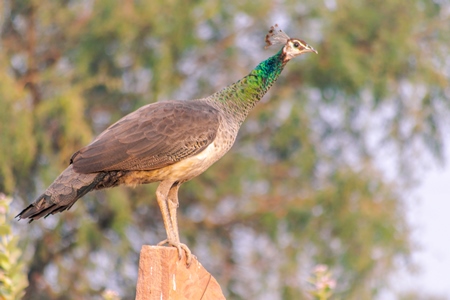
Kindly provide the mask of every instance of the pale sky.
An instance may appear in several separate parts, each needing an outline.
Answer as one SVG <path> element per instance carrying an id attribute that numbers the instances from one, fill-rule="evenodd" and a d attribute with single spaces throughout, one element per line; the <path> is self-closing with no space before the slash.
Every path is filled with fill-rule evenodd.
<path id="1" fill-rule="evenodd" d="M 445 166 L 438 167 L 434 166 L 429 170 L 424 172 L 420 186 L 407 199 L 408 215 L 408 219 L 413 228 L 413 240 L 418 243 L 422 249 L 414 252 L 413 259 L 421 269 L 417 274 L 402 274 L 401 278 L 407 288 L 414 289 L 427 295 L 439 296 L 445 299 L 450 299 L 450 167 L 448 162 Z M 450 161 L 450 149 L 447 149 L 446 160 Z"/>

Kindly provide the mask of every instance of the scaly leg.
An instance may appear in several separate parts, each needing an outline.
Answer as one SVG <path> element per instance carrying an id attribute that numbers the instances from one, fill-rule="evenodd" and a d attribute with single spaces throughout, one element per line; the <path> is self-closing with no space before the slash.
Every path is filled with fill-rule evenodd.
<path id="1" fill-rule="evenodd" d="M 171 222 L 169 209 L 168 206 L 167 200 L 170 189 L 173 184 L 173 182 L 168 182 L 164 181 L 162 182 L 161 182 L 156 191 L 156 195 L 158 204 L 160 208 L 162 214 L 163 220 L 167 235 L 167 240 L 176 241 L 177 241 L 175 233 Z"/>
<path id="2" fill-rule="evenodd" d="M 179 206 L 178 195 L 178 191 L 181 184 L 179 183 L 175 183 L 171 188 L 168 195 L 168 204 L 170 217 L 175 234 L 176 238 L 179 243 L 179 234 L 177 218 L 177 209 Z M 189 248 L 184 244 L 180 243 L 181 248 L 185 251 L 187 264 L 189 266 L 191 263 L 192 258 L 192 254 Z"/>
<path id="3" fill-rule="evenodd" d="M 173 226 L 176 239 L 179 241 L 179 235 L 177 219 L 177 208 L 179 207 L 178 196 L 178 191 L 180 184 L 178 183 L 174 183 L 176 184 L 173 184 L 169 191 L 168 196 L 168 205 L 169 213 L 172 225 Z"/>
<path id="4" fill-rule="evenodd" d="M 186 260 L 188 267 L 191 262 L 192 256 L 191 252 L 188 247 L 180 242 L 179 237 L 177 221 L 176 216 L 176 211 L 178 207 L 178 193 L 179 183 L 176 183 L 164 181 L 158 186 L 156 193 L 158 203 L 160 207 L 163 218 L 164 223 L 167 234 L 167 239 L 159 243 L 158 242 L 158 246 L 162 245 L 166 243 L 175 247 L 178 249 L 179 256 L 180 260 L 182 256 L 182 251 L 184 250 L 186 254 Z"/>

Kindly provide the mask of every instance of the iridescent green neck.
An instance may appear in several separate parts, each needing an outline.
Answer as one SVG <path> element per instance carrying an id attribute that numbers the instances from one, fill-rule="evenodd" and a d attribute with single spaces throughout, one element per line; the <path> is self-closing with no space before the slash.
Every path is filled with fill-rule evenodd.
<path id="1" fill-rule="evenodd" d="M 285 62 L 283 62 L 284 55 L 282 49 L 277 54 L 262 62 L 246 76 L 240 80 L 216 93 L 209 97 L 222 107 L 226 111 L 237 117 L 241 124 L 249 112 L 265 94 L 277 79 L 284 68 Z"/>

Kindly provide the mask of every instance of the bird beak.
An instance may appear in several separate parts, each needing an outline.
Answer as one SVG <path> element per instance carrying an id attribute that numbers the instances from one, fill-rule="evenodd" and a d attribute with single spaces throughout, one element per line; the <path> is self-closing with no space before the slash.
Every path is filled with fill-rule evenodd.
<path id="1" fill-rule="evenodd" d="M 317 54 L 318 54 L 318 51 L 316 50 L 312 47 L 308 45 L 308 48 L 306 48 L 307 50 L 307 52 L 313 52 Z"/>

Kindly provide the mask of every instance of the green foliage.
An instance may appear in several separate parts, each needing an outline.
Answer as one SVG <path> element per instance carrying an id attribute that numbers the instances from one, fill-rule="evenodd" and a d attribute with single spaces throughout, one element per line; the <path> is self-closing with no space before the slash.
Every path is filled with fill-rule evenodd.
<path id="1" fill-rule="evenodd" d="M 11 202 L 11 198 L 5 196 L 4 194 L 0 193 L 0 298 L 6 300 L 21 299 L 25 293 L 24 291 L 28 284 L 27 275 L 26 275 L 24 262 L 22 259 L 22 251 L 18 244 L 19 237 L 11 232 L 11 226 L 8 224 L 11 218 L 8 214 L 9 206 Z"/>
<path id="2" fill-rule="evenodd" d="M 13 78 L 8 74 L 6 66 L 6 58 L 0 54 L 0 93 L 1 97 L 0 124 L 0 161 L 0 191 L 4 191 L 8 193 L 12 192 L 17 184 L 17 178 L 25 177 L 29 169 L 32 165 L 37 151 L 36 140 L 33 134 L 33 117 L 32 110 L 29 106 L 25 92 L 19 88 Z"/>
<path id="3" fill-rule="evenodd" d="M 296 299 L 310 290 L 304 272 L 317 264 L 327 264 L 338 282 L 332 295 L 344 299 L 372 299 L 387 287 L 386 276 L 395 270 L 397 261 L 407 258 L 412 250 L 403 204 L 405 186 L 424 154 L 439 156 L 443 147 L 442 134 L 448 125 L 449 101 L 447 56 L 449 51 L 448 2 L 411 1 L 405 11 L 403 1 L 303 1 L 265 2 L 255 5 L 254 1 L 153 1 L 109 1 L 67 2 L 44 0 L 37 1 L 6 1 L 0 24 L 0 176 L 0 189 L 17 197 L 15 211 L 32 201 L 66 166 L 72 154 L 114 121 L 140 106 L 157 100 L 188 99 L 206 96 L 241 78 L 261 61 L 280 49 L 263 50 L 265 33 L 274 19 L 289 35 L 304 39 L 319 51 L 319 55 L 304 56 L 289 63 L 269 93 L 255 108 L 243 126 L 233 149 L 208 171 L 180 188 L 179 222 L 182 238 L 219 281 L 228 297 L 234 299 L 257 299 L 265 295 L 286 299 Z M 13 223 L 21 232 L 21 243 L 30 248 L 29 285 L 25 299 L 100 298 L 113 297 L 104 290 L 116 290 L 122 299 L 134 298 L 138 253 L 142 244 L 155 244 L 166 237 L 155 198 L 155 184 L 136 188 L 118 188 L 86 195 L 69 211 L 31 224 Z M 388 156 L 404 163 L 411 172 L 398 174 L 394 181 L 387 179 L 378 164 Z"/>
<path id="4" fill-rule="evenodd" d="M 63 91 L 42 102 L 36 110 L 37 124 L 39 132 L 43 133 L 47 136 L 51 136 L 52 140 L 43 139 L 43 145 L 41 145 L 44 151 L 48 153 L 57 153 L 59 157 L 62 161 L 60 162 L 63 166 L 68 164 L 68 159 L 73 153 L 73 149 L 79 148 L 80 146 L 88 143 L 90 139 L 89 129 L 86 125 L 85 121 L 83 117 L 84 111 L 83 102 L 79 94 L 73 90 Z"/>
<path id="5" fill-rule="evenodd" d="M 324 19 L 324 35 L 319 47 L 321 50 L 317 62 L 308 66 L 309 79 L 321 90 L 322 96 L 331 109 L 341 109 L 345 117 L 335 127 L 334 132 L 342 132 L 341 127 L 361 141 L 360 135 L 366 135 L 367 120 L 361 121 L 368 113 L 374 116 L 381 114 L 383 130 L 381 138 L 384 144 L 391 144 L 398 149 L 399 157 L 404 168 L 410 171 L 408 157 L 425 147 L 438 157 L 442 156 L 442 132 L 443 120 L 440 109 L 448 106 L 448 75 L 437 65 L 446 65 L 446 54 L 441 50 L 448 49 L 444 44 L 449 42 L 446 18 L 439 16 L 448 3 L 440 5 L 425 1 L 414 1 L 408 10 L 404 10 L 404 2 L 400 0 L 382 1 L 348 1 L 338 1 L 335 9 L 319 8 L 320 13 Z M 358 147 L 365 147 L 360 141 Z M 362 102 L 368 107 L 360 107 Z M 430 18 L 434 13 L 436 18 Z"/>

